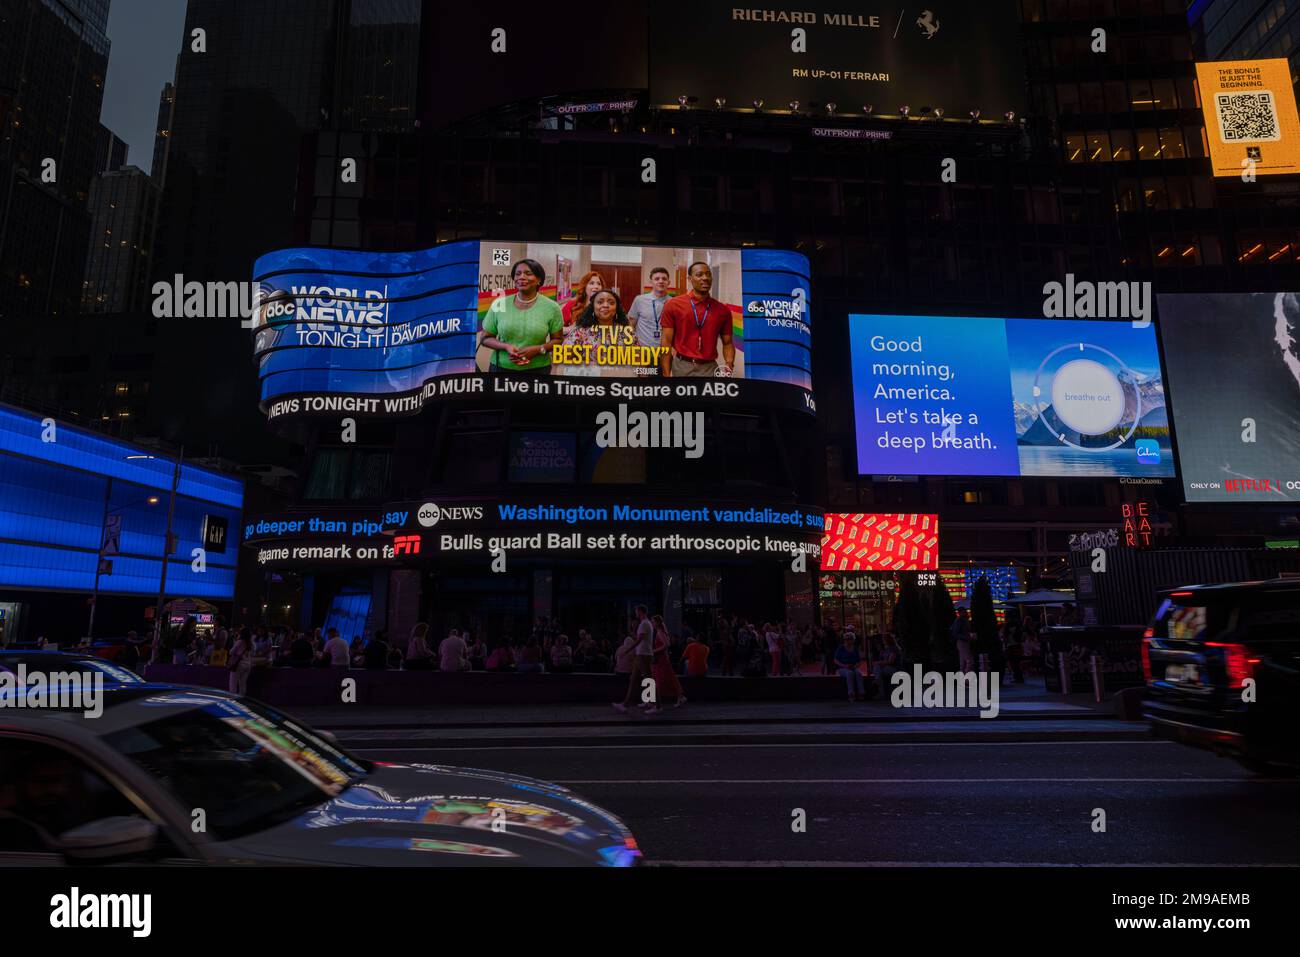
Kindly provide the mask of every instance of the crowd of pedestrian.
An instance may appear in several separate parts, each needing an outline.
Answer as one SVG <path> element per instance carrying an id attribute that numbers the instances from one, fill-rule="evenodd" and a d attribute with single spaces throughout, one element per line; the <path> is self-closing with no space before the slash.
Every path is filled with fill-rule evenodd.
<path id="1" fill-rule="evenodd" d="M 852 624 L 798 625 L 792 622 L 751 620 L 733 613 L 718 613 L 704 635 L 685 623 L 674 635 L 660 616 L 639 605 L 621 643 L 579 628 L 573 640 L 554 618 L 539 617 L 526 637 L 489 640 L 454 627 L 440 640 L 431 637 L 429 624 L 417 623 L 404 643 L 393 642 L 384 630 L 346 640 L 332 627 L 306 632 L 260 625 L 229 628 L 220 616 L 211 631 L 201 632 L 193 616 L 165 634 L 149 653 L 132 631 L 122 660 L 129 666 L 145 661 L 226 668 L 231 690 L 245 694 L 251 670 L 258 667 L 341 668 L 540 673 L 611 673 L 629 676 L 628 696 L 615 707 L 627 708 L 640 704 L 653 713 L 660 702 L 687 703 L 677 676 L 778 677 L 811 673 L 844 677 L 849 700 L 863 700 L 889 685 L 892 674 L 905 664 L 898 639 L 890 630 L 859 634 Z M 1072 605 L 1039 618 L 1032 614 L 1010 614 L 997 632 L 998 670 L 1004 670 L 1008 680 L 1019 683 L 1042 670 L 1041 628 L 1077 623 Z M 960 608 L 951 626 L 952 658 L 963 673 L 976 670 L 978 641 L 965 608 Z M 640 681 L 653 676 L 657 693 L 653 702 L 638 701 Z"/>

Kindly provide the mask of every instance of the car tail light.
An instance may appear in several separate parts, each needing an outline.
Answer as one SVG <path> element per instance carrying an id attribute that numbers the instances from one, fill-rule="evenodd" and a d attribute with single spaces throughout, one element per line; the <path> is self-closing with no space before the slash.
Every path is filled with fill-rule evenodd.
<path id="1" fill-rule="evenodd" d="M 1260 658 L 1250 655 L 1249 651 L 1245 645 L 1233 643 L 1206 642 L 1207 647 L 1211 647 L 1224 649 L 1224 658 L 1229 688 L 1239 688 L 1243 686 L 1245 680 L 1253 678 L 1255 666 L 1259 663 Z"/>
<path id="2" fill-rule="evenodd" d="M 1150 648 L 1151 642 L 1154 636 L 1154 629 L 1148 626 L 1143 635 L 1143 640 L 1141 646 L 1141 657 L 1144 679 L 1148 683 L 1152 683 L 1153 677 L 1150 654 Z"/>

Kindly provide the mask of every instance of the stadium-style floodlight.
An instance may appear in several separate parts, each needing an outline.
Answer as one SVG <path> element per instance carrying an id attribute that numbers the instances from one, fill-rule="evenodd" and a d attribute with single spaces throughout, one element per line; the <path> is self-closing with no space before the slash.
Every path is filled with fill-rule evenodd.
<path id="1" fill-rule="evenodd" d="M 973 121 L 979 121 L 981 114 L 981 110 L 977 108 L 970 111 L 969 115 Z"/>
<path id="2" fill-rule="evenodd" d="M 905 104 L 899 107 L 899 113 L 904 117 L 909 116 L 910 112 L 910 106 Z"/>
<path id="3" fill-rule="evenodd" d="M 937 119 L 942 120 L 945 114 L 944 108 L 940 107 L 936 107 L 934 110 L 934 114 Z"/>
<path id="4" fill-rule="evenodd" d="M 793 113 L 797 113 L 799 109 L 800 105 L 800 101 L 796 100 L 791 100 L 789 104 L 790 111 Z"/>
<path id="5" fill-rule="evenodd" d="M 725 97 L 719 96 L 715 98 L 715 103 L 718 109 L 721 109 L 725 108 L 727 102 Z"/>
<path id="6" fill-rule="evenodd" d="M 753 106 L 756 112 L 762 110 L 765 101 L 761 98 L 756 98 L 751 102 L 753 102 Z"/>
<path id="7" fill-rule="evenodd" d="M 678 101 L 681 108 L 684 109 L 688 108 L 689 96 L 684 94 L 677 97 Z"/>
<path id="8" fill-rule="evenodd" d="M 828 115 L 833 115 L 836 111 L 837 107 L 837 103 L 833 102 L 828 102 L 825 106 L 826 111 Z"/>
<path id="9" fill-rule="evenodd" d="M 1016 114 L 1014 110 L 1008 110 L 1004 115 L 1007 122 L 1010 123 L 1014 122 L 1016 118 Z"/>
<path id="10" fill-rule="evenodd" d="M 867 104 L 862 106 L 862 111 L 865 115 L 870 116 L 874 111 L 874 105 L 871 104 Z"/>

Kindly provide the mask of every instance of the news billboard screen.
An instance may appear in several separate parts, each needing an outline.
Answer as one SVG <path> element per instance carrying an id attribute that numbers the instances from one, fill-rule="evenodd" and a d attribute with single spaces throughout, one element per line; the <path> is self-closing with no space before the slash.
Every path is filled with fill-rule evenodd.
<path id="1" fill-rule="evenodd" d="M 1281 292 L 1250 294 L 1166 294 L 1157 297 L 1185 495 L 1188 502 L 1218 502 L 1279 503 L 1300 500 L 1300 293 Z"/>
<path id="2" fill-rule="evenodd" d="M 1129 476 L 1172 477 L 1175 471 L 1166 400 L 1154 326 L 1112 321 L 880 315 L 851 315 L 849 324 L 858 466 L 860 474 L 1077 477 Z"/>
<path id="3" fill-rule="evenodd" d="M 406 254 L 302 248 L 274 252 L 259 259 L 255 269 L 260 298 L 253 344 L 260 371 L 262 408 L 270 418 L 293 414 L 394 415 L 419 411 L 427 401 L 460 396 L 511 395 L 549 399 L 692 398 L 783 403 L 813 413 L 811 370 L 811 298 L 807 257 L 784 250 L 632 246 L 504 241 L 462 241 Z"/>
<path id="4" fill-rule="evenodd" d="M 953 118 L 979 108 L 987 120 L 1024 107 L 1025 83 L 1016 0 L 915 5 L 895 2 L 804 3 L 796 9 L 742 7 L 718 0 L 662 0 L 651 5 L 651 34 L 663 40 L 651 44 L 649 58 L 651 103 L 676 107 L 680 96 L 694 96 L 702 108 L 712 109 L 720 96 L 729 108 L 749 108 L 760 98 L 767 110 L 787 110 L 792 100 L 804 106 L 836 104 L 836 112 L 862 115 L 863 105 L 873 105 L 875 115 L 897 114 L 899 105 L 909 104 L 919 117 L 923 107 L 943 107 Z"/>
<path id="5" fill-rule="evenodd" d="M 938 569 L 939 557 L 939 518 L 936 514 L 860 513 L 835 513 L 826 515 L 821 552 L 821 571 L 926 571 Z"/>
<path id="6" fill-rule="evenodd" d="M 1288 59 L 1205 62 L 1196 64 L 1207 136 L 1215 177 L 1239 177 L 1248 172 L 1254 175 L 1277 175 L 1300 172 L 1300 123 Z"/>

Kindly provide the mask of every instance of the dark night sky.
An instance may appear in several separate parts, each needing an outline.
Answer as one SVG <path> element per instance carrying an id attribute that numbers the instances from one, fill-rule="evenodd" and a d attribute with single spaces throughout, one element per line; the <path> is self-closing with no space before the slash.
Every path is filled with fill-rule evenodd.
<path id="1" fill-rule="evenodd" d="M 108 30 L 112 46 L 100 121 L 130 146 L 128 162 L 146 171 L 151 168 L 159 97 L 164 84 L 173 79 L 184 28 L 187 0 L 112 0 Z"/>

